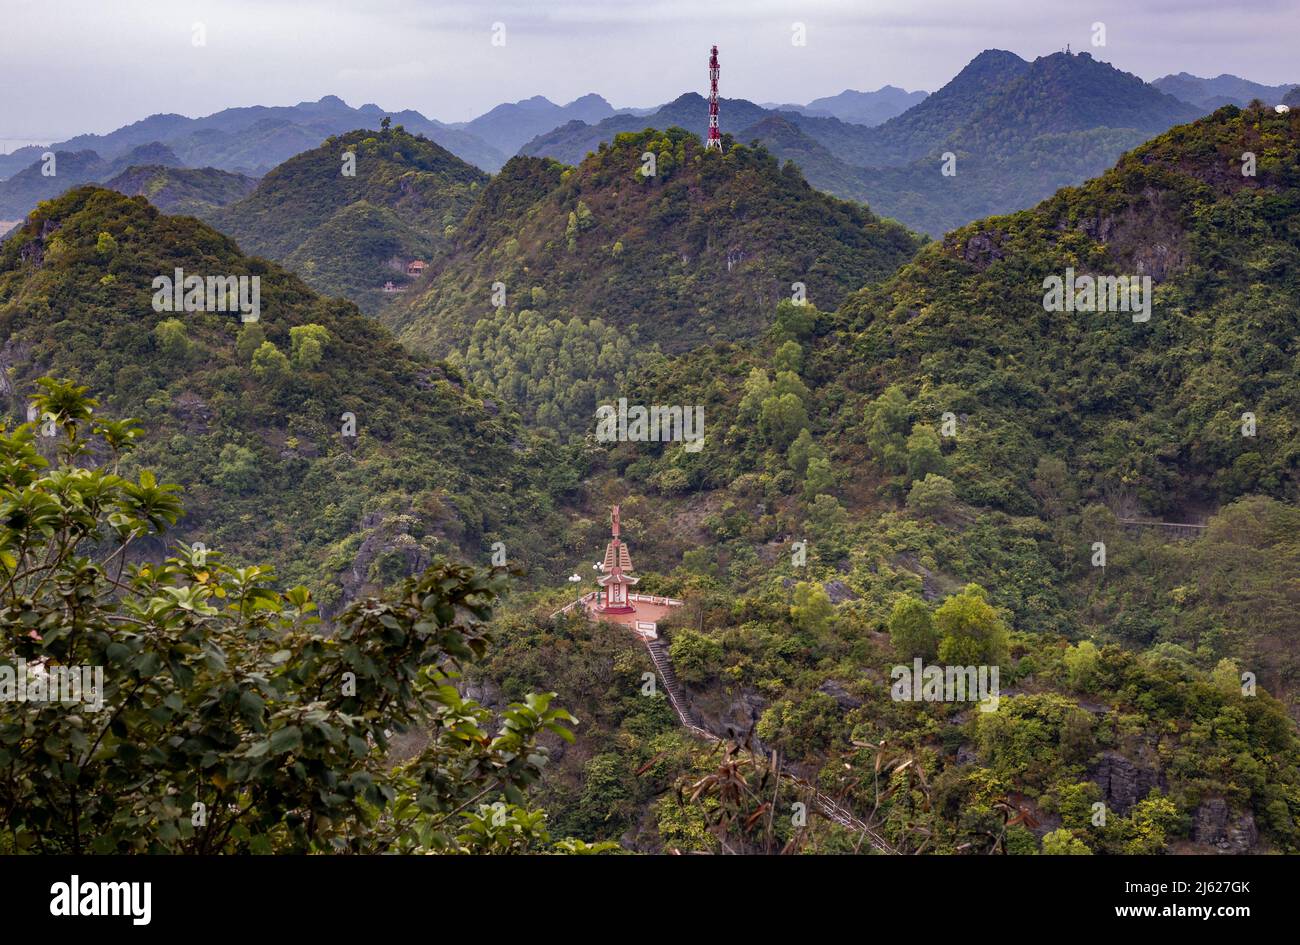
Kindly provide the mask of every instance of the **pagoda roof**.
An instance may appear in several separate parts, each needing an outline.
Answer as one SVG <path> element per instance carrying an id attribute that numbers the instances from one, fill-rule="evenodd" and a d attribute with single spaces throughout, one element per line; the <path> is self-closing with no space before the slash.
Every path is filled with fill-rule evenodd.
<path id="1" fill-rule="evenodd" d="M 623 571 L 630 571 L 634 570 L 628 549 L 619 539 L 615 538 L 608 543 L 601 570 L 608 572 L 617 568 Z"/>
<path id="2" fill-rule="evenodd" d="M 612 584 L 620 584 L 633 585 L 639 582 L 639 578 L 624 574 L 620 571 L 615 571 L 597 578 L 597 583 L 602 586 L 606 586 Z"/>

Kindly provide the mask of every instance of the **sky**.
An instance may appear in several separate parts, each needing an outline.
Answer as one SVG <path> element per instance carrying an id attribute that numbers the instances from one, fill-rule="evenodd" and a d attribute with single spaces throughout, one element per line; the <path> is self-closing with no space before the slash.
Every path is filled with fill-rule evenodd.
<path id="1" fill-rule="evenodd" d="M 559 103 L 596 91 L 617 106 L 654 106 L 687 91 L 706 91 L 708 48 L 720 47 L 723 97 L 798 104 L 848 88 L 871 90 L 887 84 L 933 92 L 985 48 L 1008 49 L 1029 60 L 1071 46 L 1149 80 L 1179 70 L 1209 77 L 1226 72 L 1269 84 L 1300 81 L 1300 0 L 659 0 L 58 0 L 0 0 L 0 140 L 52 141 L 87 132 L 103 133 L 160 111 L 199 117 L 230 106 L 291 104 L 335 93 L 354 106 L 373 101 L 389 111 L 411 108 L 443 121 L 467 120 L 499 103 L 541 94 Z M 1105 24 L 1105 46 L 1094 45 L 1095 24 Z"/>

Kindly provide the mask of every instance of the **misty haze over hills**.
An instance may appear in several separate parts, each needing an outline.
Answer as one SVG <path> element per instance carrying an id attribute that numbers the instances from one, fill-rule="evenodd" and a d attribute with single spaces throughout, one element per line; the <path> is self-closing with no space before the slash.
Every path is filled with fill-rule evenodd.
<path id="1" fill-rule="evenodd" d="M 1005 50 L 985 50 L 934 95 L 887 85 L 871 92 L 848 90 L 803 104 L 759 104 L 743 99 L 720 99 L 721 128 L 741 142 L 758 141 L 783 160 L 795 160 L 813 185 L 836 196 L 857 200 L 932 236 L 978 216 L 1027 206 L 1062 184 L 1078 182 L 1110 165 L 1118 154 L 1172 125 L 1226 104 L 1244 105 L 1256 98 L 1275 105 L 1297 86 L 1268 86 L 1230 75 L 1202 78 L 1183 72 L 1146 83 L 1093 59 L 1089 54 L 1053 54 L 1031 63 Z M 330 136 L 377 127 L 385 116 L 412 133 L 422 135 L 479 169 L 495 174 L 513 153 L 551 157 L 572 165 L 618 133 L 677 126 L 698 133 L 705 123 L 707 101 L 694 91 L 656 108 L 616 108 L 594 91 L 561 106 L 540 95 L 500 105 L 467 122 L 445 123 L 411 110 L 389 113 L 372 103 L 353 108 L 335 95 L 291 106 L 237 107 L 199 118 L 157 114 L 104 135 L 82 135 L 51 145 L 62 168 L 57 178 L 43 175 L 38 159 L 47 149 L 31 146 L 0 157 L 0 219 L 14 219 L 75 183 L 104 182 L 133 166 L 209 168 L 252 180 Z M 943 153 L 957 157 L 969 183 L 953 200 L 952 189 L 933 169 Z M 247 189 L 237 184 L 218 187 L 210 176 L 211 191 L 193 206 L 216 206 Z M 1018 154 L 1035 167 L 1033 183 L 998 169 Z M 1074 136 L 1074 142 L 1059 148 L 1058 135 Z"/>

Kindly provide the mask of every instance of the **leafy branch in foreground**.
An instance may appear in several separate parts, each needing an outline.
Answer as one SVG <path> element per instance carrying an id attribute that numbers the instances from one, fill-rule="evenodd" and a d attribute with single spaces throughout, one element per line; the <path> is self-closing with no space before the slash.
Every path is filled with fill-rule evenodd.
<path id="1" fill-rule="evenodd" d="M 34 404 L 41 419 L 0 435 L 0 851 L 53 853 L 494 852 L 601 852 L 613 846 L 550 841 L 543 812 L 526 809 L 527 793 L 548 761 L 543 732 L 571 740 L 572 715 L 550 705 L 552 694 L 532 695 L 506 709 L 494 733 L 492 712 L 460 695 L 454 684 L 464 664 L 482 658 L 490 644 L 488 624 L 505 575 L 439 561 L 386 598 L 358 600 L 342 613 L 330 635 L 323 634 L 306 589 L 275 590 L 271 568 L 224 565 L 218 553 L 183 544 L 161 562 L 144 554 L 183 515 L 177 486 L 158 483 L 147 470 L 134 481 L 116 474 L 117 459 L 136 438 L 131 421 L 97 422 L 85 387 L 47 380 Z M 388 761 L 391 736 L 407 731 L 428 740 L 416 757 L 396 767 Z M 45 691 L 62 672 L 82 667 L 93 684 L 78 691 Z M 61 436 L 57 468 L 43 457 L 37 433 Z M 90 469 L 73 464 L 78 458 L 112 453 L 113 461 Z"/>

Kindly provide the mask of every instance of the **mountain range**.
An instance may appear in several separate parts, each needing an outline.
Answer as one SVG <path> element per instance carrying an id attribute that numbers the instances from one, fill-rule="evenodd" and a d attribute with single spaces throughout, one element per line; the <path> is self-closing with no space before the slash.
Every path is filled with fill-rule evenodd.
<path id="1" fill-rule="evenodd" d="M 554 831 L 640 850 L 759 850 L 761 807 L 714 824 L 672 790 L 718 768 L 718 754 L 679 722 L 749 744 L 872 823 L 889 843 L 913 853 L 1300 851 L 1300 746 L 1292 718 L 1300 677 L 1294 646 L 1300 591 L 1297 340 L 1300 335 L 1300 113 L 1225 105 L 1208 115 L 1090 57 L 1055 54 L 1030 63 L 994 50 L 908 112 L 876 127 L 727 101 L 723 115 L 754 120 L 718 154 L 683 127 L 644 128 L 698 110 L 688 96 L 619 131 L 620 115 L 569 125 L 556 147 L 610 131 L 573 163 L 516 155 L 491 178 L 409 126 L 332 132 L 261 177 L 191 175 L 143 157 L 112 176 L 127 193 L 84 185 L 42 200 L 0 250 L 0 399 L 19 422 L 39 376 L 73 377 L 101 399 L 103 418 L 138 417 L 146 428 L 122 472 L 150 469 L 185 485 L 187 514 L 169 537 L 209 545 L 240 565 L 263 562 L 312 589 L 326 612 L 420 572 L 437 553 L 482 564 L 505 552 L 520 587 L 494 624 L 488 658 L 462 681 L 496 713 L 525 691 L 553 691 L 584 723 L 539 789 Z M 659 625 L 655 661 L 629 632 L 558 611 L 583 589 L 563 579 L 601 551 L 609 505 L 620 504 L 642 591 L 687 602 Z M 674 442 L 599 442 L 590 434 L 595 405 L 615 400 L 703 407 L 705 448 Z M 891 698 L 892 666 L 933 659 L 1003 669 L 998 708 Z M 260 278 L 262 317 L 156 310 L 152 281 L 175 271 Z M 1148 319 L 1094 307 L 1058 312 L 1044 302 L 1045 280 L 1074 273 L 1150 281 Z M 910 184 L 916 219 L 933 219 L 942 194 L 974 211 L 979 202 L 1011 204 L 929 241 L 880 216 L 882 183 Z M 338 295 L 369 291 L 394 257 L 427 252 L 428 271 L 374 318 Z M 819 818 L 801 842 L 820 852 L 851 852 L 861 837 Z M 814 189 L 814 170 L 861 188 L 873 210 Z M 1085 175 L 1110 152 L 1113 164 L 1083 183 L 1024 200 L 1066 175 Z M 149 200 L 183 202 L 220 226 L 160 212 Z M 674 666 L 673 703 L 642 683 Z M 956 155 L 956 177 L 941 175 L 944 150 Z M 1240 173 L 1245 151 L 1258 155 L 1256 175 Z M 98 151 L 81 172 L 105 173 Z"/>
<path id="2" fill-rule="evenodd" d="M 886 85 L 872 92 L 846 90 L 836 95 L 814 99 L 805 105 L 765 103 L 762 107 L 775 111 L 791 111 L 813 117 L 833 117 L 845 122 L 867 126 L 878 125 L 900 114 L 924 100 L 928 94 L 924 91 L 909 91 L 890 85 Z"/>
<path id="3" fill-rule="evenodd" d="M 1293 84 L 1270 86 L 1254 82 L 1229 74 L 1222 74 L 1214 78 L 1204 78 L 1181 72 L 1153 80 L 1152 85 L 1181 100 L 1197 106 L 1208 112 L 1228 104 L 1244 107 L 1254 100 L 1259 100 L 1269 105 L 1280 104 L 1288 93 L 1300 86 Z"/>
<path id="4" fill-rule="evenodd" d="M 1109 166 L 1125 150 L 1179 122 L 1195 118 L 1200 110 L 1086 54 L 1055 53 L 1030 63 L 1007 51 L 985 50 L 944 87 L 896 117 L 872 128 L 796 112 L 773 112 L 739 99 L 720 102 L 721 123 L 741 141 L 760 140 L 779 158 L 795 160 L 814 186 L 845 198 L 858 200 L 916 229 L 936 235 L 979 216 L 1025 207 L 1063 185 L 1079 182 Z M 634 129 L 641 122 L 629 116 L 613 116 L 593 126 L 574 121 L 526 144 L 522 153 L 554 157 L 569 164 L 617 133 Z M 698 122 L 705 106 L 701 97 L 687 94 L 643 120 L 656 127 Z M 955 174 L 943 174 L 944 153 L 955 156 Z M 1018 173 L 1009 173 L 1011 163 L 1018 162 Z"/>
<path id="5" fill-rule="evenodd" d="M 1266 86 L 1227 74 L 1208 80 L 1185 73 L 1163 77 L 1149 85 L 1082 54 L 1053 54 L 1031 63 L 1005 50 L 985 50 L 933 96 L 886 86 L 872 92 L 846 91 L 801 105 L 759 105 L 739 98 L 720 101 L 722 128 L 740 141 L 760 140 L 777 158 L 795 160 L 812 185 L 840 197 L 861 201 L 913 228 L 936 235 L 979 216 L 1028 206 L 1065 184 L 1077 183 L 1107 167 L 1120 153 L 1167 127 L 1224 104 L 1243 105 L 1255 97 L 1273 105 L 1295 89 L 1292 85 Z M 410 110 L 388 114 L 372 103 L 353 109 L 334 95 L 292 106 L 231 108 L 200 119 L 158 114 L 105 135 L 83 135 L 52 145 L 65 169 L 62 179 L 40 178 L 42 148 L 28 147 L 0 157 L 0 219 L 18 219 L 36 203 L 78 183 L 105 182 L 134 164 L 208 167 L 255 178 L 328 138 L 359 129 L 375 129 L 385 115 L 412 134 L 420 134 L 483 171 L 496 173 L 512 153 L 549 157 L 573 165 L 618 133 L 679 126 L 696 132 L 704 126 L 708 105 L 701 94 L 687 93 L 655 109 L 617 109 L 592 92 L 562 106 L 540 96 L 498 106 L 468 122 L 444 123 Z M 936 163 L 947 152 L 959 160 L 956 176 L 935 174 Z M 1007 176 L 1006 163 L 1021 160 L 1028 173 Z M 215 199 L 194 204 L 196 211 L 225 199 L 214 191 Z"/>
<path id="6" fill-rule="evenodd" d="M 507 156 L 469 132 L 429 119 L 412 110 L 389 112 L 371 103 L 353 109 L 337 96 L 328 95 L 315 102 L 304 102 L 291 106 L 258 106 L 229 108 L 198 119 L 172 114 L 154 115 L 105 135 L 87 134 L 52 144 L 49 148 L 26 147 L 0 157 L 0 179 L 7 178 L 37 161 L 45 150 L 94 151 L 104 160 L 112 161 L 143 144 L 157 142 L 167 145 L 186 167 L 211 167 L 258 177 L 297 154 L 319 145 L 325 138 L 361 128 L 377 130 L 384 117 L 453 151 L 477 166 L 491 171 L 502 166 Z"/>
<path id="7" fill-rule="evenodd" d="M 678 352 L 714 338 L 754 338 L 768 326 L 777 301 L 800 291 L 820 304 L 835 305 L 855 286 L 893 270 L 914 252 L 918 241 L 899 224 L 883 222 L 863 208 L 816 192 L 794 169 L 784 169 L 764 150 L 734 146 L 725 157 L 704 151 L 698 138 L 680 129 L 623 133 L 572 169 L 543 158 L 515 157 L 484 189 L 419 292 L 383 313 L 383 319 L 414 347 L 443 355 L 463 346 L 474 323 L 492 314 L 493 285 L 504 286 L 506 301 L 496 315 L 528 309 L 554 321 L 599 318 L 639 342 Z M 644 153 L 656 155 L 655 174 L 645 174 Z"/>

